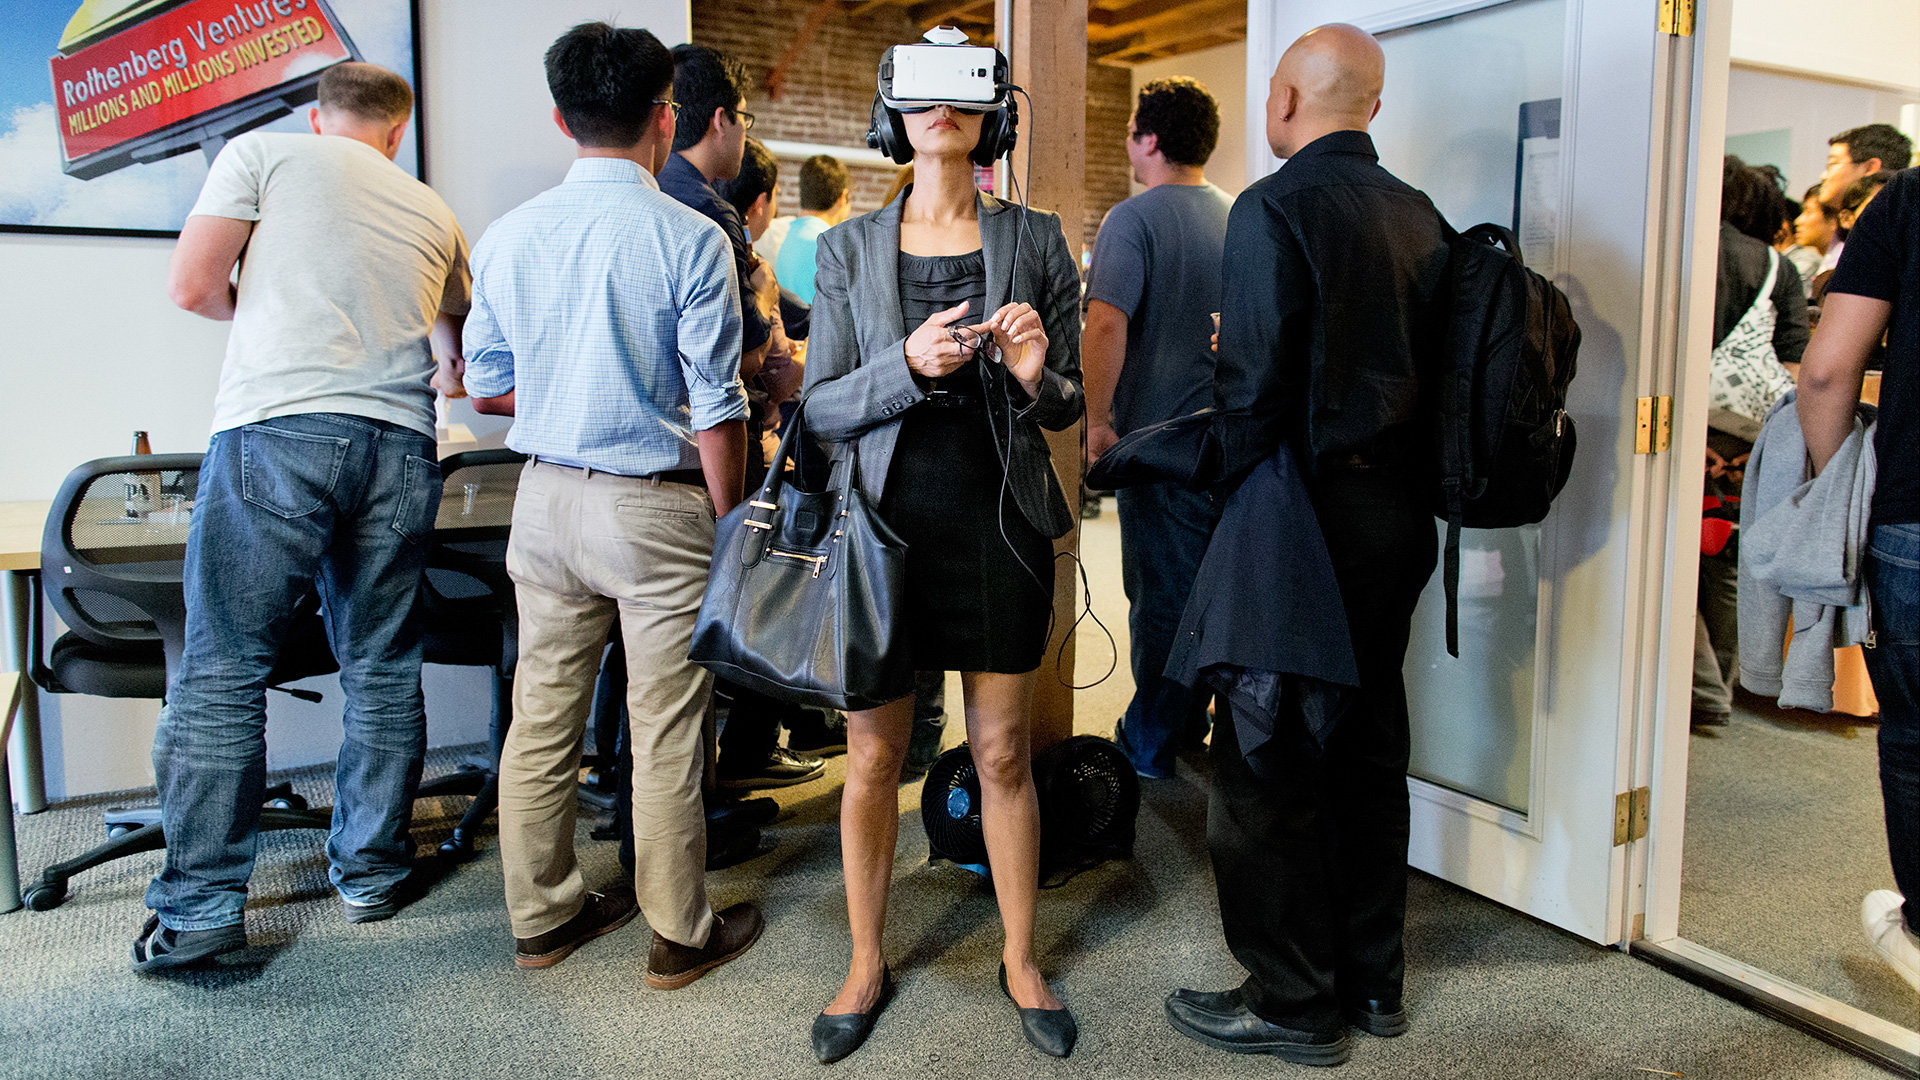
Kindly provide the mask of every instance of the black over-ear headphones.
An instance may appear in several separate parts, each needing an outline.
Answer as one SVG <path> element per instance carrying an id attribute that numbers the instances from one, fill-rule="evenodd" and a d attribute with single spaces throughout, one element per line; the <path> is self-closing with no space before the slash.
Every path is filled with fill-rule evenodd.
<path id="1" fill-rule="evenodd" d="M 1016 104 L 1009 95 L 1004 105 L 984 114 L 980 137 L 968 157 L 975 164 L 984 168 L 1011 152 L 1016 145 L 1018 120 Z M 866 136 L 867 147 L 880 151 L 896 164 L 904 165 L 913 161 L 915 155 L 901 113 L 885 105 L 877 93 L 872 104 L 869 130 Z"/>

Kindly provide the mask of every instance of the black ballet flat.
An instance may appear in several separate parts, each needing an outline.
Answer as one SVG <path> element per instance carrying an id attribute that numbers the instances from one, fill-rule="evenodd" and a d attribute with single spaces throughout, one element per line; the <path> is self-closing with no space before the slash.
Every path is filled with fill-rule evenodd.
<path id="1" fill-rule="evenodd" d="M 1043 1053 L 1058 1058 L 1069 1057 L 1077 1038 L 1077 1024 L 1070 1010 L 1064 1007 L 1057 1009 L 1023 1008 L 1015 1001 L 1022 1025 L 1023 1033 L 1028 1042 Z M 1010 1001 L 1014 1001 L 1009 988 L 1006 969 L 1003 962 L 999 971 L 999 986 Z"/>
<path id="2" fill-rule="evenodd" d="M 883 968 L 883 978 L 881 990 L 873 1006 L 867 1012 L 842 1014 L 820 1013 L 813 1022 L 811 1037 L 813 1051 L 821 1064 L 829 1064 L 848 1056 L 861 1047 L 869 1036 L 880 1014 L 889 1002 L 894 990 L 890 970 Z"/>

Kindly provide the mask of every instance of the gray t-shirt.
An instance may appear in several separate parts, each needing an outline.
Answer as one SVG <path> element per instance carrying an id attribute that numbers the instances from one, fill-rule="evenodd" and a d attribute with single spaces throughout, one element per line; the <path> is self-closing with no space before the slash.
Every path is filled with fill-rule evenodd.
<path id="1" fill-rule="evenodd" d="M 465 315 L 471 290 L 467 245 L 453 214 L 438 195 L 370 146 L 346 137 L 252 131 L 233 140 L 218 154 L 191 214 L 255 221 L 241 260 L 235 313 L 215 402 L 213 432 L 288 414 L 331 412 L 374 418 L 433 435 L 432 357 L 427 337 L 438 313 Z"/>
<path id="2" fill-rule="evenodd" d="M 1098 232 L 1089 276 L 1088 299 L 1109 303 L 1129 317 L 1126 355 L 1111 408 L 1112 427 L 1121 434 L 1206 407 L 1213 403 L 1212 313 L 1220 309 L 1222 257 L 1231 196 L 1209 183 L 1200 185 L 1162 184 L 1123 201 L 1111 209 Z"/>

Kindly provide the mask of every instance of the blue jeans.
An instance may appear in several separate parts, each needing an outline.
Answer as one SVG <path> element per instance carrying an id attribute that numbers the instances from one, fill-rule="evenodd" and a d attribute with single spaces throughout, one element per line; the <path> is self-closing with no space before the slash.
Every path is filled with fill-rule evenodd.
<path id="1" fill-rule="evenodd" d="M 344 898 L 365 904 L 383 899 L 409 873 L 411 808 L 422 770 L 425 739 L 419 626 L 413 612 L 442 489 L 432 438 L 379 420 L 320 412 L 279 418 L 216 433 L 201 468 L 183 571 L 187 618 L 184 649 L 160 717 L 152 752 L 167 842 L 165 867 L 147 890 L 146 901 L 168 928 L 185 932 L 240 923 L 254 859 L 265 777 L 265 689 L 296 603 L 317 586 L 345 697 L 344 740 L 336 765 L 336 802 L 328 844 L 331 880 Z"/>
<path id="2" fill-rule="evenodd" d="M 1906 900 L 1903 911 L 1908 928 L 1920 926 L 1920 686 L 1920 645 L 1916 644 L 1920 619 L 1920 523 L 1875 525 L 1870 533 L 1865 575 L 1873 606 L 1874 646 L 1863 651 L 1880 709 L 1878 742 L 1881 782 L 1890 853 L 1896 883 Z"/>
<path id="3" fill-rule="evenodd" d="M 1201 561 L 1219 516 L 1213 502 L 1205 495 L 1169 483 L 1121 488 L 1116 494 L 1122 545 L 1122 582 L 1130 604 L 1129 619 L 1131 663 L 1136 689 L 1117 732 L 1120 744 L 1139 773 L 1156 777 L 1171 776 L 1180 739 L 1206 733 L 1205 694 L 1164 677 L 1163 671 Z"/>

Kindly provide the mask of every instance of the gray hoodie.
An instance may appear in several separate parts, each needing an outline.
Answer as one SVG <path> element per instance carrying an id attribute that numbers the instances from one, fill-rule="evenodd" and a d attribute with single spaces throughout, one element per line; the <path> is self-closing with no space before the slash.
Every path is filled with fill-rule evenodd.
<path id="1" fill-rule="evenodd" d="M 1870 610 L 1861 577 L 1876 464 L 1873 449 L 1873 408 L 1862 405 L 1849 435 L 1823 472 L 1813 479 L 1797 415 L 1796 394 L 1790 391 L 1772 408 L 1749 459 L 1743 487 L 1740 519 L 1739 602 L 1740 683 L 1757 694 L 1778 697 L 1780 706 L 1825 711 L 1832 709 L 1833 650 L 1867 642 L 1870 632 Z M 1783 645 L 1790 625 L 1793 639 Z"/>

